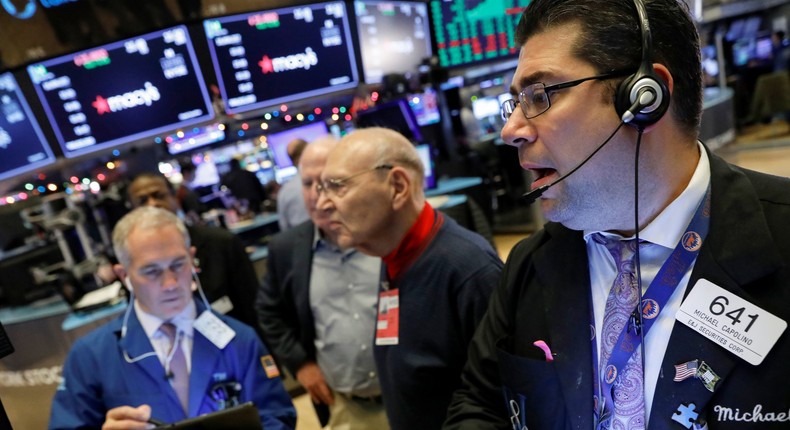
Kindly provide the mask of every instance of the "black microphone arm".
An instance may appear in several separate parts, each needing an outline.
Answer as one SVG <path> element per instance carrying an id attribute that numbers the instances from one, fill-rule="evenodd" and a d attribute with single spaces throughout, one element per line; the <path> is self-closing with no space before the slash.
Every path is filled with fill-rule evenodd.
<path id="1" fill-rule="evenodd" d="M 530 205 L 543 195 L 546 190 L 568 177 L 584 165 L 609 142 L 624 124 L 628 123 L 634 119 L 635 112 L 653 103 L 655 99 L 656 95 L 650 88 L 645 88 L 640 91 L 636 100 L 622 116 L 619 124 L 606 140 L 602 143 L 587 157 L 570 171 L 549 184 L 541 186 L 522 195 L 522 199 L 524 199 L 526 204 Z"/>
<path id="2" fill-rule="evenodd" d="M 622 119 L 615 129 L 604 142 L 599 145 L 593 152 L 571 170 L 567 173 L 561 176 L 549 184 L 541 186 L 522 195 L 522 199 L 524 199 L 527 205 L 530 205 L 543 195 L 543 193 L 551 187 L 564 180 L 584 165 L 598 152 L 608 143 L 625 123 Z M 638 101 L 629 111 L 636 107 L 639 103 Z"/>

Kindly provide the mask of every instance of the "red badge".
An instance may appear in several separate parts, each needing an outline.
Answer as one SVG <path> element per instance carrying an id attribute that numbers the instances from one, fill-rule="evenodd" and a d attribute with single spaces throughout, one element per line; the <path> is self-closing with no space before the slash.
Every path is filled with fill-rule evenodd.
<path id="1" fill-rule="evenodd" d="M 398 345 L 399 314 L 399 300 L 398 289 L 380 291 L 379 298 L 375 345 Z"/>

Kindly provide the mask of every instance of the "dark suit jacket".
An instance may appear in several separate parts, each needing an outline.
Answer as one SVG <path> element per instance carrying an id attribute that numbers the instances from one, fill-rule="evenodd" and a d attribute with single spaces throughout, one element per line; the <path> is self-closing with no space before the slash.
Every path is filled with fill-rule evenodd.
<path id="1" fill-rule="evenodd" d="M 314 322 L 309 301 L 309 286 L 312 261 L 312 244 L 314 232 L 314 224 L 309 221 L 274 236 L 268 245 L 267 270 L 257 296 L 256 308 L 259 322 L 265 337 L 276 358 L 294 375 L 299 368 L 307 362 L 316 360 L 316 353 L 314 344 L 315 334 Z"/>
<path id="2" fill-rule="evenodd" d="M 268 244 L 267 270 L 257 296 L 256 304 L 259 326 L 269 347 L 280 364 L 285 366 L 293 376 L 305 362 L 316 362 L 315 337 L 315 325 L 309 301 L 309 289 L 312 264 L 312 244 L 315 228 L 310 220 L 295 227 L 278 234 Z M 322 425 L 326 424 L 329 412 L 326 405 L 314 405 Z"/>
<path id="3" fill-rule="evenodd" d="M 227 295 L 233 305 L 233 309 L 228 314 L 259 331 L 254 307 L 254 303 L 259 284 L 256 273 L 242 242 L 239 238 L 232 233 L 222 228 L 207 226 L 188 226 L 192 246 L 196 247 L 196 257 L 199 263 L 199 280 L 210 303 Z"/>
<path id="4" fill-rule="evenodd" d="M 506 266 L 502 283 L 494 293 L 487 313 L 474 338 L 464 374 L 464 387 L 456 392 L 445 425 L 447 429 L 474 429 L 513 428 L 510 422 L 517 419 L 531 429 L 593 429 L 593 380 L 589 314 L 590 282 L 586 249 L 581 232 L 570 230 L 556 223 L 548 223 L 544 229 L 515 247 Z M 706 279 L 785 320 L 790 321 L 790 180 L 749 171 L 729 165 L 711 154 L 711 210 L 710 231 L 693 269 L 686 295 L 700 278 Z M 790 333 L 785 331 L 760 366 L 753 366 L 683 324 L 676 322 L 662 363 L 649 422 L 649 429 L 683 429 L 671 418 L 681 403 L 693 402 L 711 429 L 762 428 L 788 428 L 790 404 Z M 674 383 L 675 366 L 693 359 L 704 360 L 721 378 L 713 394 L 696 378 Z M 553 362 L 547 363 L 540 350 L 531 344 L 538 339 L 545 340 L 557 355 Z M 770 411 L 777 420 L 783 414 L 784 421 L 745 422 L 743 412 L 753 419 L 755 408 L 760 408 L 763 419 Z M 734 415 L 737 410 L 742 421 L 735 421 L 726 408 Z M 503 391 L 512 402 L 503 399 Z"/>

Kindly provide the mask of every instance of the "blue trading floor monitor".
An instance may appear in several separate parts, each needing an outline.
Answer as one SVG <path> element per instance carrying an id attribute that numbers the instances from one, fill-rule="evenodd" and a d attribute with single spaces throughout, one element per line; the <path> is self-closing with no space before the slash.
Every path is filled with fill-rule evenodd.
<path id="1" fill-rule="evenodd" d="M 435 189 L 437 186 L 437 179 L 434 170 L 434 166 L 432 150 L 431 146 L 428 144 L 420 144 L 415 147 L 423 165 L 424 169 L 424 189 Z"/>
<path id="2" fill-rule="evenodd" d="M 416 93 L 408 95 L 408 102 L 416 118 L 418 125 L 423 126 L 439 123 L 441 118 L 437 95 L 433 89 L 427 88 L 421 93 Z"/>
<path id="3" fill-rule="evenodd" d="M 209 48 L 227 113 L 233 114 L 281 104 L 304 98 L 323 95 L 330 91 L 337 91 L 355 88 L 359 81 L 346 7 L 343 2 L 330 2 L 256 12 L 206 20 L 203 24 Z"/>
<path id="4" fill-rule="evenodd" d="M 449 68 L 464 67 L 500 59 L 513 58 L 517 56 L 519 47 L 515 43 L 515 30 L 524 8 L 529 4 L 531 0 L 431 0 L 430 4 L 437 52 L 441 66 Z"/>
<path id="5" fill-rule="evenodd" d="M 31 113 L 30 109 L 20 90 L 12 74 L 8 72 L 0 75 L 0 181 L 53 163 L 55 158 L 42 133 L 36 120 Z"/>
<path id="6" fill-rule="evenodd" d="M 287 147 L 289 143 L 295 139 L 300 138 L 309 143 L 323 136 L 326 136 L 329 132 L 325 123 L 321 121 L 271 134 L 267 136 L 267 143 L 275 163 L 275 175 L 278 183 L 282 183 L 296 173 L 297 169 L 293 164 L 291 159 L 287 152 Z"/>
<path id="7" fill-rule="evenodd" d="M 428 8 L 426 2 L 357 0 L 354 4 L 365 83 L 380 84 L 384 75 L 393 74 L 416 73 L 423 60 L 431 56 L 430 26 L 428 16 Z"/>
<path id="8" fill-rule="evenodd" d="M 179 26 L 50 60 L 28 66 L 28 71 L 65 155 L 71 157 L 141 139 L 163 132 L 211 119 L 214 115 L 206 87 L 195 58 L 195 54 L 186 27 Z"/>

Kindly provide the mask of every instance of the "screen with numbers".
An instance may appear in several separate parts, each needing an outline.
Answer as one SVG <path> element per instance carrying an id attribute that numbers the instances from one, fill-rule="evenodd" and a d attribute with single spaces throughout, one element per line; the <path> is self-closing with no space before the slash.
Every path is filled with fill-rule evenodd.
<path id="1" fill-rule="evenodd" d="M 186 28 L 179 26 L 31 65 L 27 69 L 65 156 L 71 157 L 141 139 L 160 133 L 212 119 L 214 115 L 204 80 L 197 64 L 193 47 Z"/>
<path id="2" fill-rule="evenodd" d="M 431 0 L 430 4 L 438 57 L 442 67 L 458 67 L 474 65 L 480 63 L 517 56 L 519 47 L 515 44 L 515 30 L 524 8 L 529 4 L 531 0 L 504 0 L 500 1 L 482 0 Z"/>
<path id="3" fill-rule="evenodd" d="M 55 158 L 27 104 L 12 74 L 10 72 L 0 74 L 0 180 L 4 179 L 54 163 Z"/>
<path id="4" fill-rule="evenodd" d="M 226 111 L 233 114 L 276 105 L 295 100 L 324 94 L 329 91 L 337 91 L 357 87 L 358 75 L 346 8 L 343 2 L 330 2 L 250 13 L 207 20 L 203 23 Z"/>

